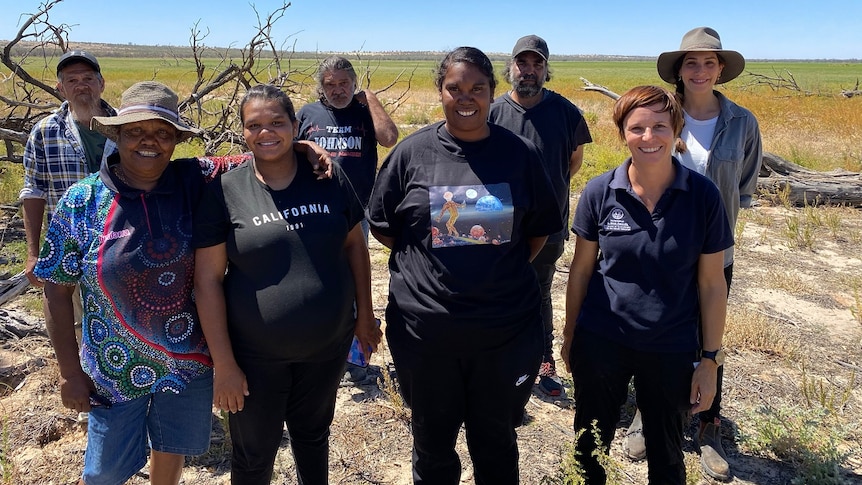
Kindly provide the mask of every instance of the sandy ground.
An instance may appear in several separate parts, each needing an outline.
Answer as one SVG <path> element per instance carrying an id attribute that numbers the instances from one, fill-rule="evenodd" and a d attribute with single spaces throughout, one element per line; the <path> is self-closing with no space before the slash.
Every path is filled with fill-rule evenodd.
<path id="1" fill-rule="evenodd" d="M 729 310 L 731 314 L 728 332 L 733 331 L 733 315 L 755 315 L 777 332 L 763 344 L 730 346 L 727 360 L 722 431 L 734 474 L 731 484 L 789 484 L 797 474 L 792 464 L 769 454 L 756 454 L 746 448 L 739 436 L 751 425 L 750 412 L 765 405 L 805 406 L 799 390 L 803 374 L 809 379 L 820 379 L 847 394 L 839 410 L 848 427 L 841 446 L 849 455 L 841 470 L 847 483 L 862 483 L 862 448 L 858 426 L 862 418 L 862 388 L 858 374 L 862 361 L 861 288 L 857 287 L 862 269 L 859 250 L 862 231 L 862 211 L 849 209 L 839 210 L 842 228 L 833 234 L 822 228 L 814 250 L 788 247 L 784 220 L 800 213 L 783 208 L 763 206 L 750 210 L 738 246 Z M 85 433 L 75 424 L 74 413 L 61 407 L 57 386 L 57 369 L 45 337 L 30 337 L 16 341 L 6 341 L 0 349 L 0 376 L 7 385 L 0 396 L 2 419 L 0 471 L 7 484 L 71 484 L 78 480 L 86 444 Z M 408 485 L 411 481 L 409 412 L 392 397 L 391 389 L 382 378 L 377 384 L 341 388 L 338 397 L 338 410 L 332 428 L 330 461 L 331 483 Z M 565 397 L 551 400 L 535 390 L 527 407 L 528 423 L 518 429 L 523 484 L 554 483 L 562 455 L 573 440 L 574 403 Z M 189 460 L 183 476 L 184 484 L 229 484 L 229 442 L 222 430 L 221 416 L 213 413 L 213 444 L 207 455 Z M 622 437 L 630 421 L 634 406 L 626 404 L 610 455 L 624 472 L 623 483 L 646 483 L 646 463 L 632 463 L 622 455 Z M 376 314 L 383 317 L 387 289 L 386 252 L 377 242 L 371 244 Z M 554 289 L 557 335 L 562 330 L 566 271 L 572 253 L 569 247 L 558 265 Z M 286 438 L 278 457 L 273 483 L 292 484 L 297 483 Z M 688 433 L 685 447 L 691 483 L 710 483 L 699 474 L 698 455 Z M 457 445 L 463 464 L 462 483 L 473 483 L 470 462 L 462 432 Z M 371 369 L 381 374 L 391 360 L 385 346 L 372 359 Z M 128 483 L 148 483 L 143 473 Z M 15 302 L 4 308 L 16 311 Z"/>

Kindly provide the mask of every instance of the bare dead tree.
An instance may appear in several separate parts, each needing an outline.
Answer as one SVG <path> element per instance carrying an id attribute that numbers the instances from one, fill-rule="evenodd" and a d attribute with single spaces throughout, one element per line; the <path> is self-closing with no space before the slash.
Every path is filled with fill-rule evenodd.
<path id="1" fill-rule="evenodd" d="M 813 92 L 803 89 L 796 80 L 792 72 L 785 70 L 778 71 L 773 69 L 773 75 L 768 75 L 756 73 L 748 72 L 749 78 L 749 82 L 743 85 L 743 89 L 765 86 L 774 91 L 787 90 L 808 96 L 815 95 Z"/>
<path id="2" fill-rule="evenodd" d="M 855 96 L 862 96 L 862 90 L 859 89 L 859 85 L 860 83 L 858 78 L 857 78 L 855 86 L 852 90 L 848 90 L 842 89 L 841 92 L 841 96 L 847 98 L 851 98 Z"/>
<path id="3" fill-rule="evenodd" d="M 291 2 L 284 0 L 279 7 L 264 16 L 253 7 L 257 20 L 257 25 L 249 42 L 240 49 L 208 47 L 206 40 L 210 32 L 196 22 L 190 30 L 189 42 L 191 54 L 173 54 L 173 61 L 179 65 L 188 64 L 196 77 L 189 92 L 178 93 L 180 98 L 179 110 L 182 117 L 203 130 L 204 153 L 234 153 L 245 150 L 238 109 L 242 95 L 252 85 L 262 83 L 274 84 L 294 97 L 304 92 L 312 81 L 312 68 L 301 69 L 292 67 L 295 43 L 290 47 L 292 34 L 279 45 L 273 36 L 273 28 L 286 14 Z M 14 96 L 10 98 L 0 97 L 0 140 L 4 141 L 5 155 L 0 154 L 0 161 L 20 162 L 24 144 L 33 125 L 58 107 L 57 100 L 62 101 L 62 95 L 54 88 L 28 70 L 29 65 L 38 65 L 43 72 L 49 69 L 50 59 L 58 52 L 63 53 L 69 49 L 69 25 L 52 23 L 49 17 L 50 10 L 64 0 L 44 0 L 37 12 L 23 15 L 25 19 L 15 37 L 3 47 L 0 60 L 12 73 L 0 82 L 14 84 Z M 399 84 L 407 84 L 395 99 L 385 104 L 394 112 L 407 97 L 411 86 L 412 74 L 404 81 L 405 70 L 391 84 L 376 92 L 383 92 Z M 365 79 L 370 85 L 372 69 Z M 155 70 L 152 78 L 157 80 L 159 72 Z"/>
<path id="4" fill-rule="evenodd" d="M 4 107 L 0 112 L 0 138 L 3 142 L 4 153 L 0 153 L 0 161 L 8 161 L 20 163 L 22 159 L 19 148 L 33 124 L 58 106 L 57 102 L 44 100 L 45 95 L 56 100 L 62 100 L 62 96 L 56 88 L 44 82 L 29 72 L 25 67 L 33 59 L 45 69 L 47 69 L 46 46 L 54 46 L 65 49 L 68 44 L 68 26 L 64 24 L 52 25 L 49 21 L 49 10 L 63 0 L 50 0 L 42 3 L 37 11 L 26 18 L 12 40 L 4 46 L 0 54 L 0 62 L 12 72 L 1 81 L 10 86 L 14 99 L 0 97 Z M 23 49 L 15 49 L 21 42 L 35 40 L 31 47 Z"/>
<path id="5" fill-rule="evenodd" d="M 375 96 L 394 88 L 399 84 L 403 84 L 400 91 L 396 95 L 394 99 L 389 99 L 383 102 L 383 106 L 387 109 L 390 114 L 394 113 L 408 100 L 413 78 L 418 66 L 414 66 L 407 76 L 407 69 L 402 69 L 389 84 L 380 89 L 374 90 Z M 358 75 L 357 87 L 360 89 L 367 89 L 371 87 L 372 81 L 372 76 L 376 73 L 380 66 L 379 59 L 372 67 L 371 60 L 363 61 L 361 49 L 355 53 L 357 58 L 361 74 Z"/>
<path id="6" fill-rule="evenodd" d="M 49 22 L 49 10 L 64 0 L 51 0 L 42 3 L 39 10 L 28 18 L 21 26 L 13 39 L 4 48 L 2 52 L 2 63 L 16 76 L 26 83 L 34 86 L 62 101 L 63 97 L 56 88 L 44 83 L 32 75 L 23 67 L 23 63 L 35 52 L 43 52 L 45 46 L 56 45 L 63 52 L 67 51 L 69 27 L 65 24 L 54 25 Z M 35 47 L 20 57 L 21 61 L 16 61 L 12 55 L 12 49 L 22 41 L 31 39 L 36 40 L 39 50 Z M 31 26 L 33 30 L 28 32 Z"/>

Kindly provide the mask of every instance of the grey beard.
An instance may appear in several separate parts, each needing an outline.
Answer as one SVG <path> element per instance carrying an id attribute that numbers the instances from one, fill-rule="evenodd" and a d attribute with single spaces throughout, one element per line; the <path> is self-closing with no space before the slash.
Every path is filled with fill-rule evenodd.
<path id="1" fill-rule="evenodd" d="M 523 85 L 516 81 L 515 81 L 513 85 L 514 90 L 518 95 L 522 97 L 529 98 L 537 95 L 541 92 L 542 88 L 541 84 Z"/>

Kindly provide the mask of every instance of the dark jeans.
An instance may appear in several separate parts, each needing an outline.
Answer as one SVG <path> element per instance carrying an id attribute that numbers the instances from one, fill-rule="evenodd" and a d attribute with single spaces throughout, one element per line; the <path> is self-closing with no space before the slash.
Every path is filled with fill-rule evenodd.
<path id="1" fill-rule="evenodd" d="M 684 423 L 690 406 L 689 397 L 696 352 L 668 353 L 644 352 L 633 350 L 590 332 L 576 329 L 570 356 L 576 405 L 574 424 L 575 431 L 584 430 L 575 445 L 585 472 L 586 483 L 593 485 L 606 483 L 606 473 L 592 453 L 596 446 L 591 424 L 596 421 L 603 449 L 607 452 L 620 418 L 620 409 L 627 399 L 629 382 L 633 376 L 638 408 L 642 415 L 644 436 L 647 447 L 648 475 L 650 484 L 672 485 L 685 483 L 685 467 L 682 448 Z"/>
<path id="2" fill-rule="evenodd" d="M 556 263 L 563 253 L 565 241 L 546 243 L 532 262 L 532 265 L 537 274 L 539 282 L 541 295 L 541 313 L 545 338 L 543 357 L 543 362 L 547 362 L 554 363 L 553 354 L 553 314 L 552 297 L 551 293 Z"/>
<path id="3" fill-rule="evenodd" d="M 419 342 L 388 328 L 387 339 L 394 361 L 404 400 L 412 409 L 413 453 L 413 478 L 416 485 L 457 485 L 460 479 L 461 465 L 455 446 L 460 427 L 464 424 L 468 449 L 472 460 L 476 485 L 516 485 L 519 481 L 517 436 L 514 428 L 522 423 L 524 407 L 529 397 L 540 364 L 543 339 L 538 317 L 505 346 L 489 351 L 481 351 L 464 356 L 451 356 L 445 348 L 427 349 Z"/>
<path id="4" fill-rule="evenodd" d="M 243 410 L 228 417 L 233 448 L 231 463 L 231 483 L 235 485 L 258 484 L 270 484 L 275 458 L 283 436 L 283 424 L 287 424 L 290 442 L 296 465 L 299 485 L 324 485 L 328 483 L 328 451 L 329 428 L 334 415 L 336 395 L 345 365 L 345 354 L 325 362 L 295 363 L 240 359 L 240 365 L 248 380 L 249 391 Z"/>

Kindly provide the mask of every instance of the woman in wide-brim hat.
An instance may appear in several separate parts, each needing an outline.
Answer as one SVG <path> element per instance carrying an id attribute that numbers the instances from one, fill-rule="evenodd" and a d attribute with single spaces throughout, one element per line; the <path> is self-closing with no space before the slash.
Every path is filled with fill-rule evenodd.
<path id="1" fill-rule="evenodd" d="M 745 60 L 739 52 L 723 48 L 719 34 L 710 27 L 698 27 L 684 34 L 679 50 L 661 53 L 657 61 L 657 70 L 660 77 L 667 82 L 675 85 L 675 92 L 683 107 L 684 125 L 674 156 L 685 166 L 711 179 L 719 188 L 731 228 L 735 228 L 739 209 L 750 207 L 762 158 L 762 142 L 757 119 L 750 111 L 734 103 L 714 88 L 738 77 L 745 69 Z M 710 410 L 700 413 L 701 422 L 698 437 L 703 471 L 712 477 L 722 480 L 730 479 L 730 469 L 720 441 L 719 420 L 723 367 L 719 367 L 717 393 Z M 644 457 L 643 435 L 639 429 L 641 420 L 636 418 L 628 433 L 626 448 L 630 457 L 636 459 Z M 725 277 L 729 290 L 733 269 L 733 247 L 724 252 Z M 720 350 L 704 348 L 705 352 Z"/>
<path id="2" fill-rule="evenodd" d="M 125 91 L 116 117 L 94 117 L 92 127 L 117 143 L 117 151 L 102 162 L 101 170 L 72 185 L 61 199 L 52 218 L 34 273 L 46 282 L 46 324 L 60 367 L 60 388 L 63 405 L 79 412 L 89 412 L 87 446 L 81 483 L 124 483 L 146 463 L 148 451 L 152 483 L 178 483 L 185 455 L 200 455 L 208 449 L 211 424 L 212 394 L 212 362 L 192 298 L 194 259 L 192 240 L 192 216 L 206 182 L 242 161 L 242 156 L 171 160 L 176 144 L 199 133 L 179 117 L 177 95 L 162 83 L 150 81 L 135 84 Z M 80 282 L 84 312 L 80 355 L 73 330 L 72 289 Z"/>

